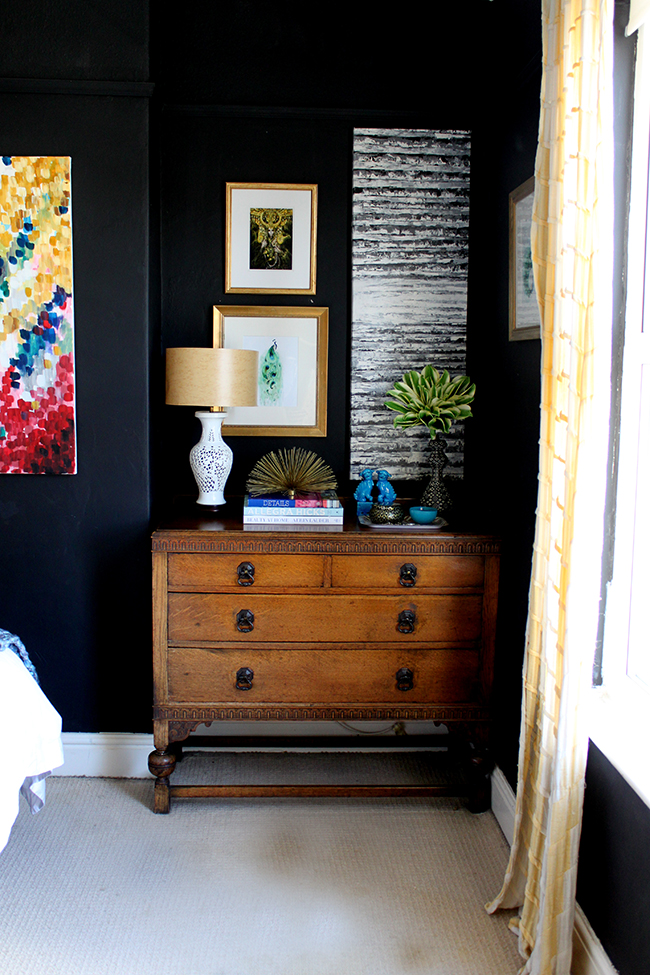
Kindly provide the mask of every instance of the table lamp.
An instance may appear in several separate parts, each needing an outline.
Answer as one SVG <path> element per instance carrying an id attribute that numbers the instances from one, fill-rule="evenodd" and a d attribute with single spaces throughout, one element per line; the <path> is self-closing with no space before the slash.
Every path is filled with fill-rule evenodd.
<path id="1" fill-rule="evenodd" d="M 253 406 L 257 404 L 258 353 L 254 351 L 217 348 L 168 348 L 166 354 L 166 403 L 174 405 L 201 406 L 210 408 L 195 413 L 202 423 L 202 437 L 190 452 L 190 464 L 199 489 L 198 504 L 217 506 L 225 503 L 224 488 L 232 466 L 233 452 L 221 437 L 221 426 L 227 415 L 226 408 L 238 406 Z"/>

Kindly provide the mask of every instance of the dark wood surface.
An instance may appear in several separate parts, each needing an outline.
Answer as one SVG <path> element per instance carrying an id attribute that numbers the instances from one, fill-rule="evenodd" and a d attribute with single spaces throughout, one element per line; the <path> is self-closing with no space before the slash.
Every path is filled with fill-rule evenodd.
<path id="1" fill-rule="evenodd" d="M 276 537 L 294 536 L 298 534 L 309 537 L 313 530 L 301 530 L 302 526 L 277 529 L 273 527 L 267 531 L 266 526 L 244 526 L 242 522 L 243 497 L 228 497 L 225 505 L 213 508 L 198 505 L 194 500 L 186 498 L 178 499 L 166 514 L 159 520 L 154 539 L 164 540 L 168 532 L 190 536 L 194 533 L 233 533 L 244 536 L 261 534 Z M 495 551 L 499 552 L 499 535 L 478 530 L 473 518 L 465 518 L 436 532 L 426 527 L 408 530 L 373 528 L 360 524 L 357 517 L 356 504 L 353 499 L 344 499 L 344 524 L 340 533 L 335 530 L 314 532 L 323 538 L 331 533 L 333 538 L 343 533 L 349 540 L 351 536 L 376 539 L 373 544 L 385 544 L 387 540 L 397 538 L 410 539 L 413 544 L 426 539 L 455 539 L 459 543 L 470 537 L 480 542 L 482 546 L 495 545 Z M 411 501 L 400 501 L 406 509 Z"/>
<path id="2" fill-rule="evenodd" d="M 255 529 L 241 525 L 241 498 L 215 511 L 186 505 L 164 521 L 152 537 L 153 567 L 154 750 L 149 765 L 155 776 L 155 811 L 168 812 L 170 796 L 354 795 L 407 794 L 392 786 L 363 787 L 352 793 L 347 786 L 287 786 L 282 788 L 219 786 L 171 786 L 177 745 L 201 724 L 217 720 L 436 720 L 461 734 L 472 746 L 473 809 L 485 805 L 487 763 L 483 754 L 489 727 L 500 541 L 493 535 L 451 530 L 378 530 L 358 524 L 354 502 L 346 505 L 346 522 L 339 530 Z M 422 795 L 440 794 L 422 786 Z"/>

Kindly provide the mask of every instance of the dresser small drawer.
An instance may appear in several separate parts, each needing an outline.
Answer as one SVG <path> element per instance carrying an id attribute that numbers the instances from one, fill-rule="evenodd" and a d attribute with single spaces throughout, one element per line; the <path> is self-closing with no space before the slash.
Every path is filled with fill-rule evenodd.
<path id="1" fill-rule="evenodd" d="M 320 555 L 306 555 L 296 559 L 284 555 L 264 554 L 260 555 L 244 554 L 170 554 L 168 558 L 168 589 L 201 592 L 210 592 L 233 586 L 243 589 L 296 588 L 319 588 L 323 586 L 324 576 L 324 557 Z"/>
<path id="2" fill-rule="evenodd" d="M 469 649 L 411 650 L 288 650 L 208 649 L 195 647 L 170 649 L 168 665 L 168 701 L 200 704 L 217 702 L 245 707 L 258 703 L 299 704 L 352 704 L 356 702 L 403 704 L 446 703 L 471 703 L 479 700 L 479 651 Z"/>
<path id="3" fill-rule="evenodd" d="M 247 592 L 242 594 L 170 593 L 168 610 L 169 640 L 174 643 L 200 642 L 221 645 L 234 642 L 263 643 L 391 643 L 402 642 L 452 643 L 477 641 L 481 635 L 482 615 L 482 595 L 425 595 L 418 597 L 411 593 L 395 595 L 272 595 Z"/>
<path id="4" fill-rule="evenodd" d="M 484 558 L 480 556 L 458 556 L 418 555 L 370 556 L 336 556 L 332 556 L 332 587 L 341 588 L 429 588 L 482 588 L 484 579 Z"/>

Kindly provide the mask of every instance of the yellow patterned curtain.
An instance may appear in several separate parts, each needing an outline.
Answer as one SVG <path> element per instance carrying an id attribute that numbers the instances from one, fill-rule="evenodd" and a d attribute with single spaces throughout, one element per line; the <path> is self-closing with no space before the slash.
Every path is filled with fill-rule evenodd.
<path id="1" fill-rule="evenodd" d="M 614 0 L 542 0 L 543 73 L 532 236 L 533 263 L 542 322 L 542 390 L 538 501 L 524 664 L 523 697 L 514 841 L 503 887 L 489 909 L 520 907 L 516 927 L 526 975 L 570 975 L 576 880 L 588 735 L 585 712 L 596 639 L 606 477 L 610 390 L 613 203 L 612 151 L 613 23 Z"/>

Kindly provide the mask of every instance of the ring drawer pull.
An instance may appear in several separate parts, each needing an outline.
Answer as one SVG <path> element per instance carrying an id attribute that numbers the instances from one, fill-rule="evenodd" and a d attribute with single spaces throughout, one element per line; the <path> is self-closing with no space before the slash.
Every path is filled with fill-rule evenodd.
<path id="1" fill-rule="evenodd" d="M 416 619 L 415 612 L 411 610 L 405 610 L 398 613 L 397 630 L 402 633 L 413 633 L 415 630 L 415 625 Z"/>
<path id="2" fill-rule="evenodd" d="M 241 632 L 251 632 L 254 628 L 254 614 L 249 609 L 242 609 L 237 613 L 236 622 L 237 630 Z"/>
<path id="3" fill-rule="evenodd" d="M 407 667 L 403 667 L 398 670 L 396 674 L 396 685 L 398 690 L 403 691 L 408 691 L 414 688 L 414 678 L 413 671 Z"/>
<path id="4" fill-rule="evenodd" d="M 253 670 L 247 667 L 242 667 L 237 671 L 236 678 L 236 688 L 243 691 L 251 690 L 254 674 Z"/>
<path id="5" fill-rule="evenodd" d="M 238 586 L 250 586 L 254 584 L 254 580 L 255 568 L 253 564 L 249 562 L 242 562 L 237 567 Z"/>
<path id="6" fill-rule="evenodd" d="M 401 586 L 408 587 L 412 587 L 416 584 L 417 568 L 413 563 L 405 563 L 400 567 L 399 574 L 399 580 Z"/>

